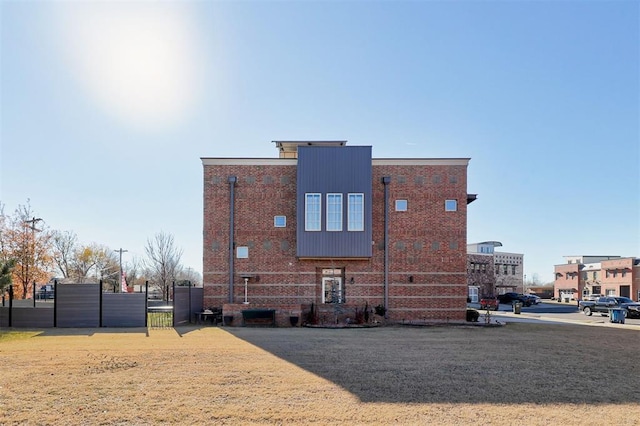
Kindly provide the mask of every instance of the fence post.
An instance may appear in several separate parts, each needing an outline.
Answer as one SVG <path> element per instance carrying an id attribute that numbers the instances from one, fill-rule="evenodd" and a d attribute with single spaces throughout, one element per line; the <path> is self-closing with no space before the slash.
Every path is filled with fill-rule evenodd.
<path id="1" fill-rule="evenodd" d="M 53 326 L 56 327 L 57 327 L 57 303 L 58 299 L 57 294 L 57 287 L 58 283 L 57 280 L 54 280 L 54 322 Z"/>
<path id="2" fill-rule="evenodd" d="M 33 306 L 35 309 L 36 305 L 36 282 L 34 279 L 33 286 Z"/>
<path id="3" fill-rule="evenodd" d="M 9 287 L 9 311 L 8 326 L 11 327 L 12 327 L 12 318 L 13 298 L 13 285 L 12 283 Z"/>
<path id="4" fill-rule="evenodd" d="M 145 327 L 148 327 L 148 279 L 145 283 Z"/>
<path id="5" fill-rule="evenodd" d="M 102 283 L 100 280 L 99 289 L 99 327 L 103 327 L 103 298 Z"/>
<path id="6" fill-rule="evenodd" d="M 172 284 L 172 308 L 173 315 L 172 316 L 172 326 L 175 327 L 176 316 L 175 297 L 175 281 L 173 281 Z"/>
<path id="7" fill-rule="evenodd" d="M 188 306 L 189 322 L 191 325 L 192 311 L 192 296 L 191 292 L 192 288 L 191 286 L 191 282 L 189 279 L 188 284 Z"/>

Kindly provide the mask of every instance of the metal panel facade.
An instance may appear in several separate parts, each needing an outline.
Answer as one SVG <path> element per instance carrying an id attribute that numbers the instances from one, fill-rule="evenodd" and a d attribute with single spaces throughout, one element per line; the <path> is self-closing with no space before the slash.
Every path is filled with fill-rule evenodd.
<path id="1" fill-rule="evenodd" d="M 103 293 L 102 324 L 103 327 L 144 327 L 146 311 L 145 301 L 146 293 Z"/>
<path id="2" fill-rule="evenodd" d="M 297 256 L 304 258 L 355 258 L 372 257 L 372 159 L 370 146 L 338 147 L 298 146 L 297 185 Z M 321 193 L 321 231 L 305 231 L 305 197 L 307 193 Z M 352 194 L 364 193 L 364 231 L 348 231 L 348 196 Z M 342 194 L 342 231 L 327 231 L 327 193 Z"/>
<path id="3" fill-rule="evenodd" d="M 57 286 L 57 297 L 56 301 L 57 305 L 57 327 L 99 327 L 100 323 L 100 294 L 101 290 L 99 284 L 72 284 L 60 285 Z"/>

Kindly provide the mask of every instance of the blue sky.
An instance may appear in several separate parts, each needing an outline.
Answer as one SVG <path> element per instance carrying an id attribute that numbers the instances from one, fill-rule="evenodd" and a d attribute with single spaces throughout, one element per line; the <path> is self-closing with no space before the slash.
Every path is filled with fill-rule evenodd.
<path id="1" fill-rule="evenodd" d="M 143 256 L 146 240 L 161 230 L 173 234 L 186 266 L 202 271 L 202 157 L 276 157 L 272 140 L 348 140 L 349 145 L 372 145 L 374 157 L 470 157 L 468 192 L 479 194 L 468 213 L 468 241 L 501 240 L 502 250 L 525 254 L 525 274 L 552 281 L 554 264 L 564 263 L 564 255 L 593 254 L 640 256 L 640 3 L 633 1 L 584 1 L 446 1 L 130 2 L 2 2 L 0 7 L 0 198 L 7 214 L 26 201 L 51 229 L 75 231 L 81 241 L 130 250 L 123 259 Z"/>

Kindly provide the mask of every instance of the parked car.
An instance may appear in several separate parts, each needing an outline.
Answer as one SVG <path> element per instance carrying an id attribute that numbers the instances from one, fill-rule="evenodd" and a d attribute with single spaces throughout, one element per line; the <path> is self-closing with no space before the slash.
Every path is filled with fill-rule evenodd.
<path id="1" fill-rule="evenodd" d="M 604 295 L 600 294 L 589 294 L 591 295 L 584 296 L 583 299 L 585 301 L 597 301 L 600 297 L 604 297 Z"/>
<path id="2" fill-rule="evenodd" d="M 624 309 L 624 316 L 640 318 L 640 302 L 635 302 L 629 298 L 625 297 L 616 297 L 613 296 L 609 297 L 602 297 L 594 301 L 579 301 L 579 308 L 585 315 L 590 316 L 595 312 L 605 315 L 609 313 L 609 309 L 616 308 Z"/>
<path id="3" fill-rule="evenodd" d="M 541 299 L 539 296 L 530 294 L 525 294 L 527 295 L 522 295 L 524 299 L 525 299 L 530 302 L 531 305 L 536 305 L 540 303 L 541 303 Z"/>
<path id="4" fill-rule="evenodd" d="M 499 303 L 507 304 L 511 304 L 516 301 L 521 302 L 525 306 L 531 306 L 532 302 L 528 295 L 526 295 L 514 292 L 508 292 L 498 296 Z"/>
<path id="5" fill-rule="evenodd" d="M 480 299 L 480 309 L 492 310 L 496 310 L 496 312 L 499 308 L 499 300 L 494 296 L 486 296 Z"/>

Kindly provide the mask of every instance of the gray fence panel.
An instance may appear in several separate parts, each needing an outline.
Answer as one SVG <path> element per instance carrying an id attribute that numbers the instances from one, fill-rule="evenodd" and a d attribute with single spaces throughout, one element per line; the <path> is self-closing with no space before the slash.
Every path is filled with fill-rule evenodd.
<path id="1" fill-rule="evenodd" d="M 145 322 L 146 310 L 145 303 L 146 293 L 105 293 L 103 296 L 102 323 L 103 327 L 145 327 Z"/>
<path id="2" fill-rule="evenodd" d="M 49 328 L 54 326 L 54 309 L 49 307 L 45 308 L 21 307 L 14 307 L 12 314 L 12 327 L 21 328 Z"/>
<path id="3" fill-rule="evenodd" d="M 204 292 L 202 287 L 192 287 L 191 290 L 192 294 L 191 295 L 191 312 L 194 313 L 202 312 L 204 308 L 204 298 L 203 300 Z"/>
<path id="4" fill-rule="evenodd" d="M 8 327 L 9 319 L 9 310 L 8 306 L 4 307 L 0 307 L 0 327 Z"/>
<path id="5" fill-rule="evenodd" d="M 100 284 L 57 284 L 57 327 L 99 327 L 100 323 Z"/>
<path id="6" fill-rule="evenodd" d="M 174 309 L 173 313 L 174 317 L 174 324 L 177 325 L 188 323 L 190 322 L 189 295 L 189 287 L 176 286 L 175 289 L 173 301 Z"/>

